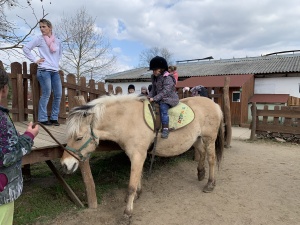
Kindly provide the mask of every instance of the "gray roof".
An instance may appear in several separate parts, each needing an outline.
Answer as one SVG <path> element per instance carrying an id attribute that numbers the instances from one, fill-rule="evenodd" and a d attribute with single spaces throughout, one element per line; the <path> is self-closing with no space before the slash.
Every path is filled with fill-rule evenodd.
<path id="1" fill-rule="evenodd" d="M 185 78 L 186 77 L 200 76 L 217 75 L 255 74 L 267 74 L 290 73 L 300 73 L 300 54 L 292 54 L 290 55 L 277 55 L 267 56 L 253 57 L 241 58 L 225 59 L 206 61 L 202 61 L 182 63 L 177 64 L 177 70 L 179 77 Z M 148 68 L 144 67 L 117 73 L 112 75 L 107 76 L 106 81 L 123 80 L 138 80 L 149 79 L 153 71 L 148 71 Z"/>

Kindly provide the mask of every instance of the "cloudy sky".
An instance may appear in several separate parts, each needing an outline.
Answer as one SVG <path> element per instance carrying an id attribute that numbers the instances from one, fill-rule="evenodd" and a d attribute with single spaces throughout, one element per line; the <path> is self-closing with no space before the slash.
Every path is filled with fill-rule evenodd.
<path id="1" fill-rule="evenodd" d="M 136 68 L 139 63 L 139 55 L 143 50 L 153 47 L 167 48 L 173 55 L 173 61 L 191 59 L 197 59 L 212 56 L 216 59 L 240 58 L 257 56 L 273 52 L 300 49 L 300 3 L 296 0 L 215 0 L 83 0 L 42 0 L 31 0 L 37 16 L 41 15 L 41 5 L 43 5 L 45 12 L 49 14 L 46 18 L 52 21 L 55 30 L 55 23 L 59 22 L 62 14 L 71 16 L 79 9 L 84 6 L 89 14 L 96 18 L 96 25 L 110 40 L 113 51 L 117 58 L 117 69 L 121 71 Z M 21 32 L 27 29 L 23 21 L 18 19 L 17 15 L 25 18 L 29 23 L 35 20 L 30 9 L 8 11 L 9 19 L 17 22 Z M 38 29 L 35 34 L 40 34 Z M 26 0 L 18 0 L 21 2 Z"/>

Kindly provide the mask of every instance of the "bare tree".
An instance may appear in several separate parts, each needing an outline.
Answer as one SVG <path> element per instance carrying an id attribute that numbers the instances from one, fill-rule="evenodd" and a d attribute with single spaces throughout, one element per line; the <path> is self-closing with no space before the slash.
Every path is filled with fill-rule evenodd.
<path id="1" fill-rule="evenodd" d="M 0 0 L 0 46 L 1 56 L 6 55 L 8 59 L 12 58 L 10 57 L 19 58 L 23 57 L 23 52 L 19 51 L 23 46 L 23 44 L 38 25 L 38 20 L 47 16 L 42 5 L 42 18 L 37 18 L 34 8 L 31 5 L 31 0 L 27 0 L 26 3 L 27 5 L 25 6 L 18 3 L 18 0 Z M 36 21 L 32 24 L 28 23 L 25 18 L 18 16 L 17 15 L 18 19 L 22 20 L 28 28 L 28 32 L 22 35 L 18 34 L 18 28 L 13 21 L 8 19 L 5 13 L 5 10 L 11 10 L 18 7 L 24 9 L 28 7 L 31 11 Z"/>
<path id="2" fill-rule="evenodd" d="M 172 55 L 173 55 L 167 48 L 151 47 L 153 48 L 143 50 L 140 54 L 140 65 L 141 67 L 145 66 L 145 67 L 149 66 L 149 64 L 152 58 L 156 56 L 160 56 L 165 58 L 169 65 L 170 64 L 171 66 L 172 62 Z"/>
<path id="3" fill-rule="evenodd" d="M 97 81 L 102 80 L 106 74 L 109 74 L 114 71 L 113 66 L 115 62 L 116 58 L 111 52 L 110 43 L 102 32 L 96 29 L 95 22 L 95 18 L 88 15 L 86 8 L 81 8 L 76 13 L 75 17 L 63 16 L 60 24 L 57 25 L 56 30 L 58 35 L 63 43 L 63 57 L 61 61 L 61 69 L 68 73 L 75 73 L 77 80 L 82 76 L 91 78 Z"/>

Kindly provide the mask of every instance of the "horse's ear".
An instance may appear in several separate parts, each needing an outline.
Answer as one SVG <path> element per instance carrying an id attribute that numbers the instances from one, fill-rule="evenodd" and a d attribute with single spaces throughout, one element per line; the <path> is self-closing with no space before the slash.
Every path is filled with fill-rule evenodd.
<path id="1" fill-rule="evenodd" d="M 86 117 L 90 115 L 89 113 L 85 112 L 84 112 L 83 116 Z"/>
<path id="2" fill-rule="evenodd" d="M 86 117 L 87 117 L 93 114 L 93 113 L 84 112 L 83 116 Z"/>

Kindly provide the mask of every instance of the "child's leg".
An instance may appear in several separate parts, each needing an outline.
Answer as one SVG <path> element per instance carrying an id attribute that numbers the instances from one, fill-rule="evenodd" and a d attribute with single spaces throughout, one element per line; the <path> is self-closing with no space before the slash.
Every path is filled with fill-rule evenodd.
<path id="1" fill-rule="evenodd" d="M 168 138 L 169 130 L 169 119 L 168 110 L 170 107 L 168 104 L 164 103 L 160 103 L 161 120 L 162 122 L 162 133 L 161 137 L 164 138 Z"/>

